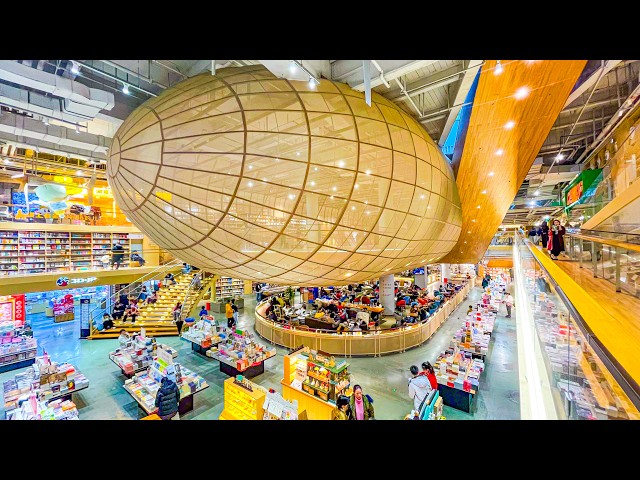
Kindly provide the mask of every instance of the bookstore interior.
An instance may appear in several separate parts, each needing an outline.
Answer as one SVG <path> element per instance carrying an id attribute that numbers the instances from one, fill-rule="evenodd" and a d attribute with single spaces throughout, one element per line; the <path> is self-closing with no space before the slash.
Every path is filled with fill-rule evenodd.
<path id="1" fill-rule="evenodd" d="M 0 125 L 0 154 L 0 374 L 3 420 L 450 420 L 527 419 L 582 420 L 640 419 L 640 335 L 634 323 L 640 309 L 638 183 L 640 146 L 635 133 L 640 123 L 640 61 L 525 60 L 441 61 L 15 61 L 0 61 Z M 593 107 L 590 93 L 597 92 L 598 119 L 580 120 L 582 110 Z"/>

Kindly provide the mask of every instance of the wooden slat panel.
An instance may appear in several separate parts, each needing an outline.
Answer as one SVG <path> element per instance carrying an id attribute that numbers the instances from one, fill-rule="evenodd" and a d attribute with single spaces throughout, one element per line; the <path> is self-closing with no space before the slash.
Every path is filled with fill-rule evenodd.
<path id="1" fill-rule="evenodd" d="M 475 97 L 464 148 L 458 167 L 456 180 L 462 205 L 463 225 L 458 243 L 442 261 L 446 263 L 475 263 L 482 257 L 508 209 L 586 62 L 582 60 L 558 61 L 538 61 L 531 63 L 519 60 L 503 61 L 504 72 L 500 75 L 494 75 L 495 60 L 487 60 L 483 67 Z M 530 89 L 529 97 L 521 100 L 514 99 L 515 92 L 524 85 Z M 503 126 L 510 121 L 515 121 L 515 127 L 509 131 Z M 505 150 L 502 156 L 494 155 L 497 149 Z"/>

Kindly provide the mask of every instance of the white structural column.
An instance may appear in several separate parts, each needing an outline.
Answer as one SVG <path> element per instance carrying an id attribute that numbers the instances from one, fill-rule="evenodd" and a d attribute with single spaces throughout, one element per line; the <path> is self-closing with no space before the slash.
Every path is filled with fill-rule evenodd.
<path id="1" fill-rule="evenodd" d="M 451 275 L 451 273 L 450 264 L 442 263 L 441 266 L 441 273 L 442 283 L 444 283 L 444 278 L 450 279 Z"/>
<path id="2" fill-rule="evenodd" d="M 393 315 L 395 308 L 395 297 L 394 293 L 395 289 L 395 282 L 393 274 L 388 274 L 380 277 L 379 288 L 379 297 L 381 305 L 384 307 L 384 315 Z"/>

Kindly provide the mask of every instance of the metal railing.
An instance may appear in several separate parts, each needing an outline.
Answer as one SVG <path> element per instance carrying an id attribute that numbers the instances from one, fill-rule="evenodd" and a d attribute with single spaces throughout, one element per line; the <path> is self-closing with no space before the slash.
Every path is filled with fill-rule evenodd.
<path id="1" fill-rule="evenodd" d="M 193 307 L 194 300 L 208 285 L 207 281 L 211 280 L 214 276 L 214 273 L 205 272 L 201 270 L 195 274 L 191 281 L 182 301 L 182 305 L 179 316 L 179 319 L 184 321 Z"/>
<path id="2" fill-rule="evenodd" d="M 91 319 L 90 328 L 90 335 L 96 334 L 97 330 L 97 319 L 103 316 L 104 312 L 111 304 L 115 303 L 114 300 L 122 295 L 132 296 L 132 294 L 137 296 L 144 286 L 144 282 L 165 274 L 171 270 L 184 264 L 181 260 L 175 259 L 165 264 L 157 266 L 154 270 L 138 278 L 119 291 L 114 293 L 89 312 L 89 318 Z M 103 308 L 102 304 L 106 305 Z"/>

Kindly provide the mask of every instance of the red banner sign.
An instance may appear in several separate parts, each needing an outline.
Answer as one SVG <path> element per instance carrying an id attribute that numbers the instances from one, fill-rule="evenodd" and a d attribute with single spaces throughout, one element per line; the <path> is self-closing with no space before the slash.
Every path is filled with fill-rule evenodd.
<path id="1" fill-rule="evenodd" d="M 24 326 L 25 321 L 26 317 L 25 306 L 25 297 L 24 293 L 19 295 L 11 295 L 14 300 L 14 323 L 16 327 L 20 327 Z"/>

